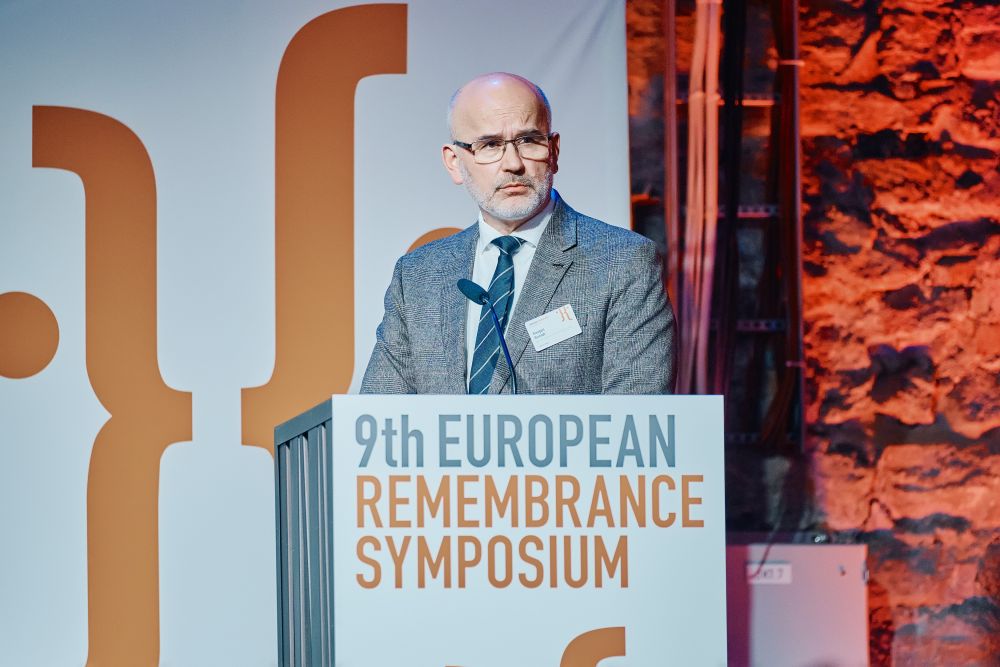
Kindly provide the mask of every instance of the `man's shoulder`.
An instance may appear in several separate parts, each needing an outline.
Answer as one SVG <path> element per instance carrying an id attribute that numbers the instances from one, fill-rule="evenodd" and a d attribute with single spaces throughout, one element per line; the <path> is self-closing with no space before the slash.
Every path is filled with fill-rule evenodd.
<path id="1" fill-rule="evenodd" d="M 605 252 L 651 250 L 655 250 L 655 243 L 648 238 L 629 229 L 608 223 L 575 210 L 563 201 L 567 217 L 575 219 L 577 232 L 577 241 L 581 249 Z"/>
<path id="2" fill-rule="evenodd" d="M 475 223 L 462 231 L 431 241 L 411 250 L 401 257 L 399 261 L 404 267 L 415 266 L 426 266 L 430 264 L 451 262 L 456 255 L 460 255 L 472 242 L 477 231 Z"/>

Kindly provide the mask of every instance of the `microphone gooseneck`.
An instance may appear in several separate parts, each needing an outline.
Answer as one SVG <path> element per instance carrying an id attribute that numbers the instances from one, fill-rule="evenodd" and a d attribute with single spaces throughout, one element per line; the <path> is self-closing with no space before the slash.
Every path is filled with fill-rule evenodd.
<path id="1" fill-rule="evenodd" d="M 473 281 L 466 279 L 460 279 L 457 283 L 458 288 L 464 296 L 475 303 L 486 306 L 489 308 L 497 335 L 509 369 L 512 383 L 513 394 L 518 394 L 517 380 L 516 375 L 509 351 L 500 322 L 489 296 L 488 291 Z"/>

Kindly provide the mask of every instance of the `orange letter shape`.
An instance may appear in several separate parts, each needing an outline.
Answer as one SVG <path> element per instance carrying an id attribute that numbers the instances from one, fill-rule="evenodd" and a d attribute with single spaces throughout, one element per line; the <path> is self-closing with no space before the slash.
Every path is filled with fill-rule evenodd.
<path id="1" fill-rule="evenodd" d="M 276 96 L 275 233 L 275 364 L 268 384 L 242 390 L 242 442 L 272 450 L 274 426 L 339 392 L 348 390 L 354 367 L 354 123 L 355 91 L 358 81 L 369 75 L 406 72 L 406 4 L 373 4 L 333 10 L 307 23 L 292 39 L 283 56 L 278 75 Z"/>
<path id="2" fill-rule="evenodd" d="M 596 667 L 601 660 L 611 657 L 625 656 L 626 652 L 625 635 L 625 627 L 607 627 L 588 631 L 574 638 L 567 646 L 561 658 L 560 667 Z"/>
<path id="3" fill-rule="evenodd" d="M 118 666 L 155 665 L 159 660 L 158 489 L 161 455 L 170 444 L 191 439 L 191 394 L 173 390 L 163 383 L 157 362 L 156 315 L 156 195 L 153 168 L 142 142 L 128 127 L 107 116 L 81 109 L 40 106 L 33 108 L 33 166 L 68 170 L 80 176 L 85 191 L 86 357 L 88 375 L 96 396 L 111 415 L 95 439 L 90 462 L 87 507 L 88 564 L 89 664 Z"/>

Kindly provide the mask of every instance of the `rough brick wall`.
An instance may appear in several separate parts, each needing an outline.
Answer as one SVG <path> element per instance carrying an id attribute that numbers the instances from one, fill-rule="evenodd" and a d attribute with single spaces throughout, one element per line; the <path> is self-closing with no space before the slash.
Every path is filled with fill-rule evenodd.
<path id="1" fill-rule="evenodd" d="M 915 665 L 1000 665 L 1000 6 L 995 2 L 937 2 L 930 0 L 803 0 L 801 13 L 803 174 L 807 383 L 807 474 L 783 483 L 808 510 L 800 527 L 833 531 L 841 539 L 857 539 L 869 545 L 872 664 Z M 633 174 L 652 176 L 663 134 L 643 132 L 657 112 L 662 83 L 662 3 L 658 0 L 628 0 L 630 111 L 633 123 Z M 782 485 L 750 476 L 728 478 L 730 496 L 740 498 L 754 483 L 772 495 Z M 679 3 L 680 67 L 690 49 L 690 3 Z M 759 21 L 750 20 L 749 49 L 772 40 Z M 766 62 L 750 56 L 748 77 L 766 81 Z M 769 526 L 766 500 L 740 510 L 759 514 L 756 526 Z"/>
<path id="2" fill-rule="evenodd" d="M 855 532 L 870 548 L 873 659 L 876 664 L 927 665 L 1000 664 L 1000 616 L 996 582 L 1000 574 L 995 542 L 1000 534 L 1000 161 L 1000 6 L 966 2 L 891 1 L 878 3 L 829 0 L 804 4 L 801 16 L 803 67 L 802 116 L 806 254 L 804 294 L 809 385 L 806 416 L 812 436 L 809 445 L 817 505 L 830 529 Z"/>

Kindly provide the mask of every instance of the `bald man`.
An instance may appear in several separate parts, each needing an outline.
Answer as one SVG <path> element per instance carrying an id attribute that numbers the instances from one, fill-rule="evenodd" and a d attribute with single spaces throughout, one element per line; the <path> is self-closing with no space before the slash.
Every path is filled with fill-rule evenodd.
<path id="1" fill-rule="evenodd" d="M 653 243 L 641 236 L 575 212 L 551 186 L 558 167 L 560 136 L 551 129 L 551 108 L 541 88 L 521 76 L 493 72 L 473 79 L 454 93 L 447 111 L 451 142 L 441 147 L 444 166 L 453 183 L 464 186 L 479 208 L 478 221 L 460 233 L 422 246 L 398 260 L 385 298 L 385 315 L 376 333 L 376 343 L 362 383 L 361 393 L 493 394 L 511 392 L 514 384 L 488 307 L 468 300 L 456 286 L 460 279 L 469 279 L 487 290 L 507 342 L 519 393 L 614 394 L 670 393 L 674 377 L 674 317 L 662 285 L 660 264 Z"/>

